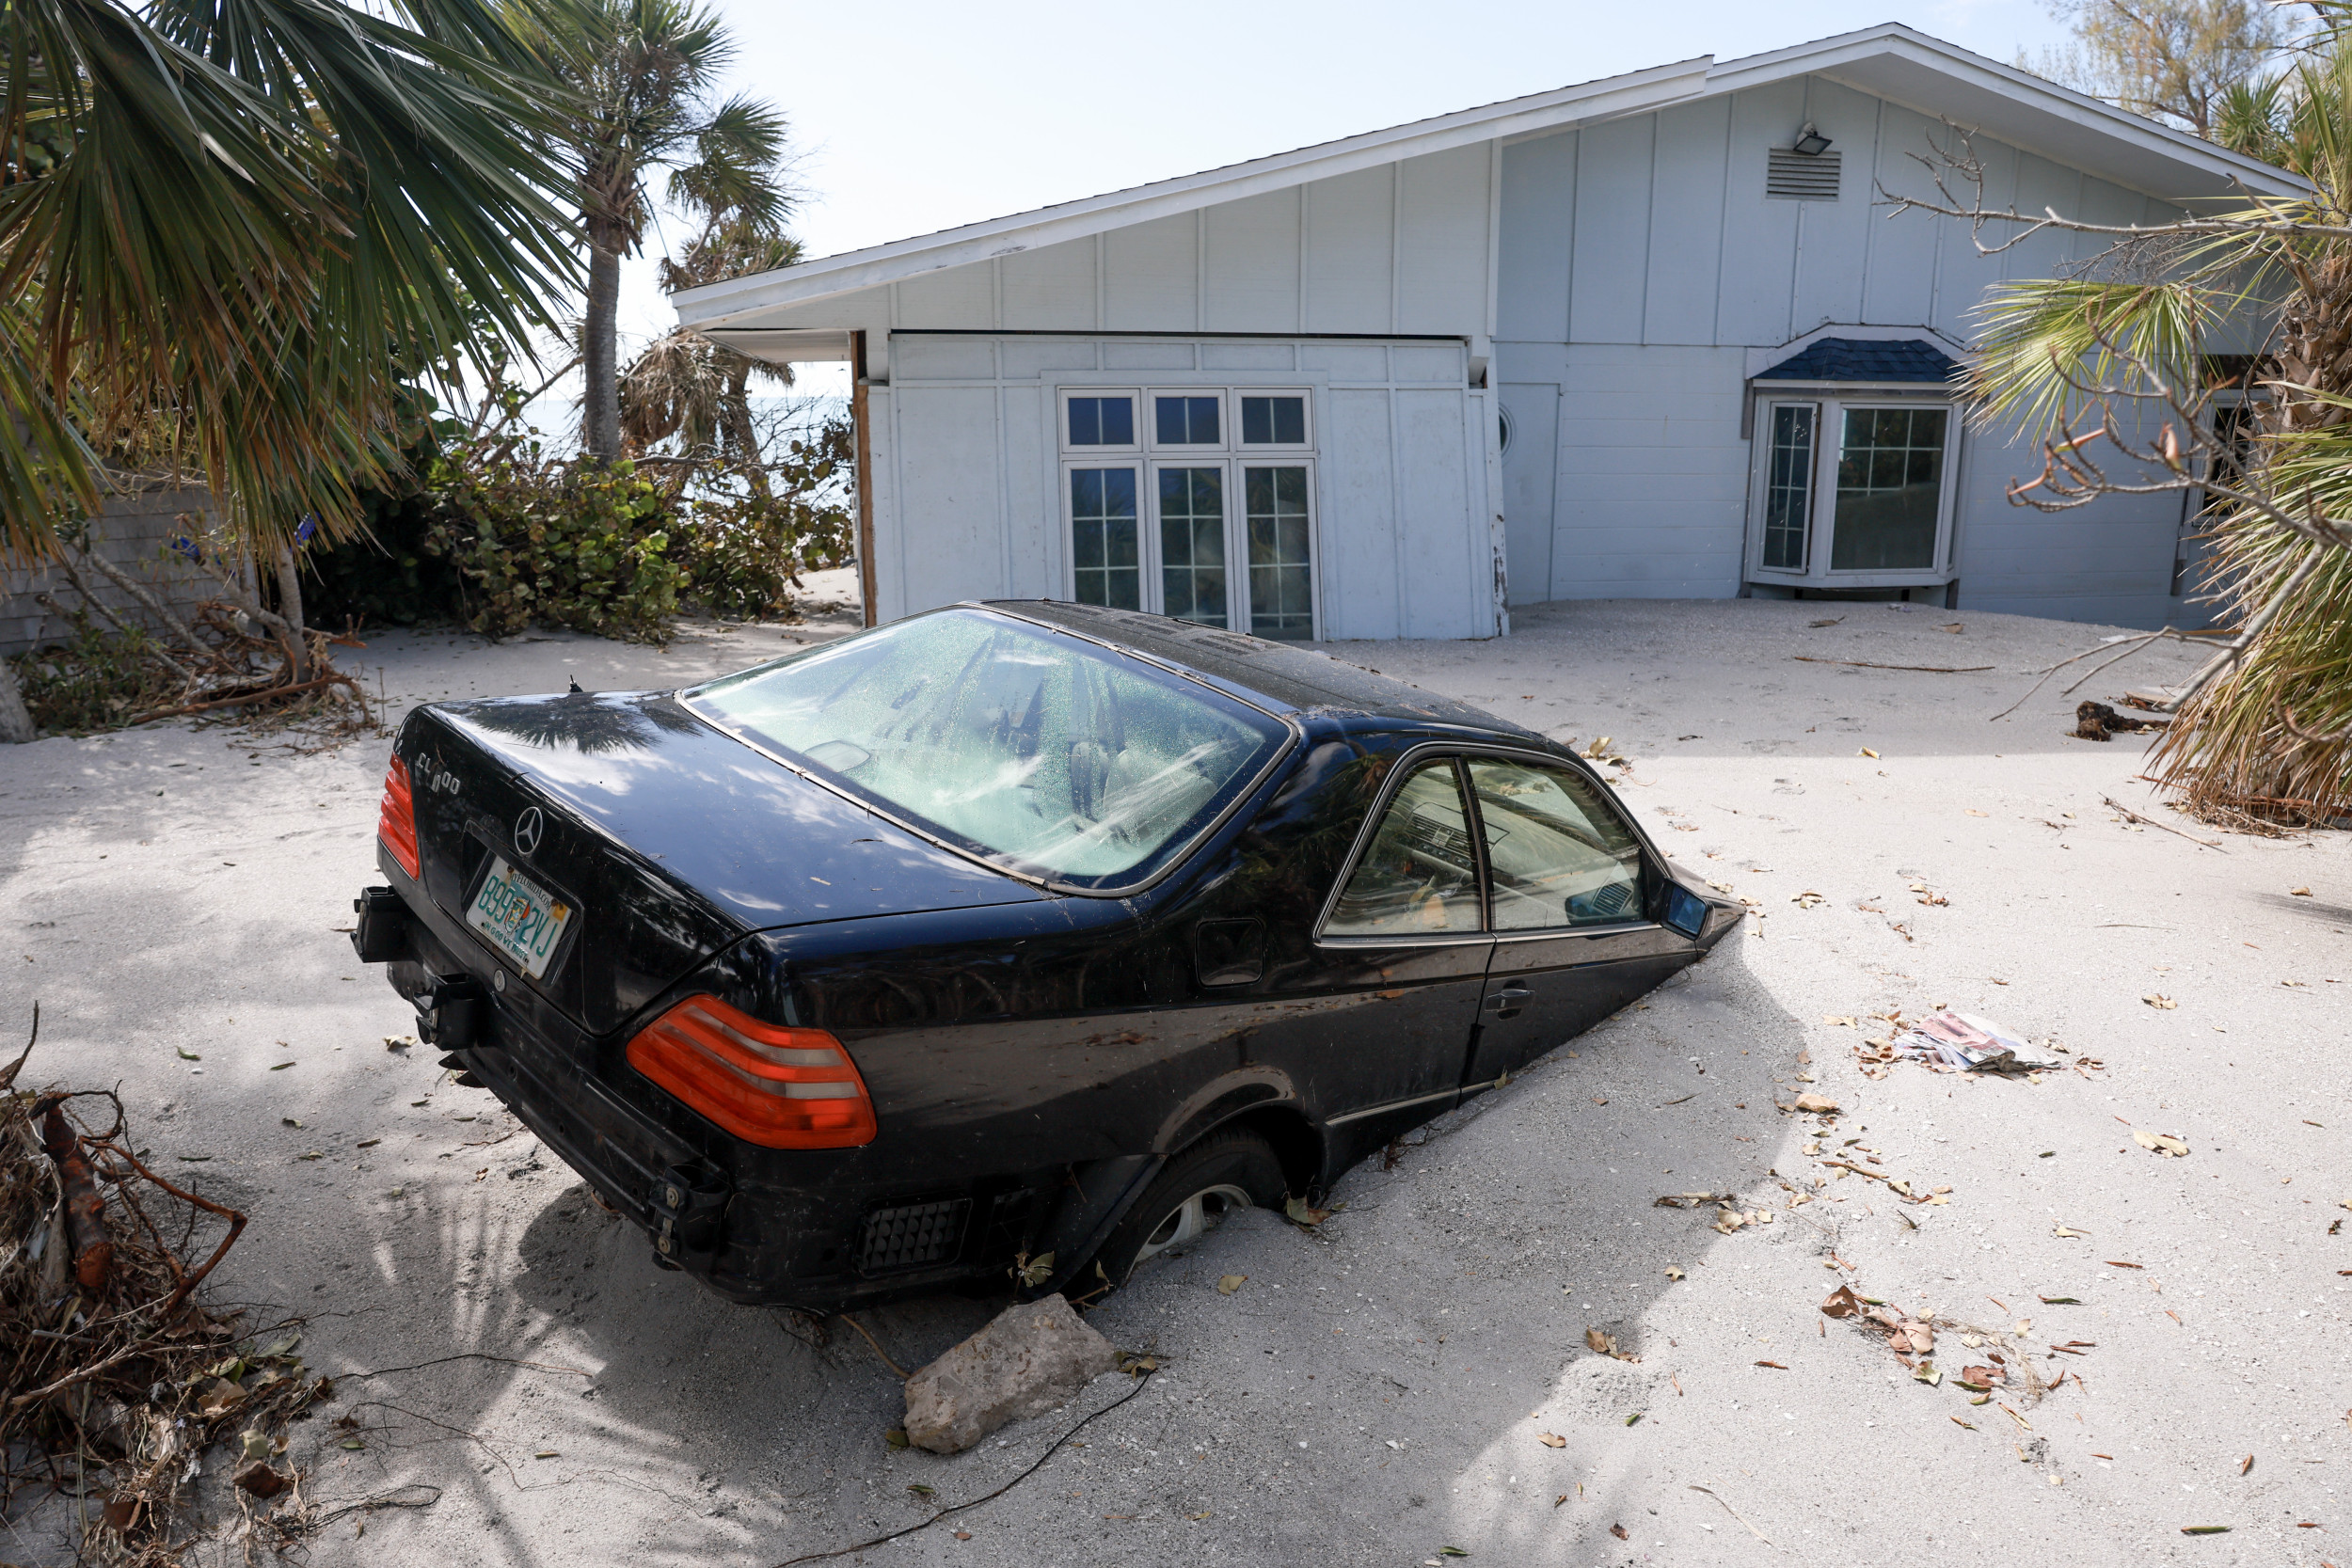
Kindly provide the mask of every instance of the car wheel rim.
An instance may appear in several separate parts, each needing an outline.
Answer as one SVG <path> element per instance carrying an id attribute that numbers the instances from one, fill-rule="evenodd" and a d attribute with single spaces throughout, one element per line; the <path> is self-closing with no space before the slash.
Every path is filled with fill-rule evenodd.
<path id="1" fill-rule="evenodd" d="M 1246 1191 L 1231 1184 L 1219 1184 L 1192 1195 L 1177 1205 L 1147 1236 L 1136 1256 L 1136 1263 L 1188 1243 L 1210 1231 L 1231 1210 L 1251 1208 L 1253 1201 Z"/>

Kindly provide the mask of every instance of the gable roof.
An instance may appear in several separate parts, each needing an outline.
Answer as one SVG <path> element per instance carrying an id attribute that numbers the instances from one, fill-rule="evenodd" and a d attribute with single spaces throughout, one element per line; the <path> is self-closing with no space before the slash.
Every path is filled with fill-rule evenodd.
<path id="1" fill-rule="evenodd" d="M 2303 186 L 2283 171 L 1899 24 L 1888 24 L 1721 64 L 1708 55 L 1510 100 L 1242 163 L 690 289 L 670 296 L 683 325 L 704 328 L 755 325 L 745 316 L 1092 235 L 1232 200 L 1474 143 L 1537 135 L 1630 116 L 1796 77 L 1819 73 L 1926 115 L 1965 125 L 1997 124 L 1999 139 L 2150 197 L 2180 201 L 2246 191 L 2291 196 Z"/>
<path id="2" fill-rule="evenodd" d="M 1951 380 L 1959 369 L 1957 362 L 1931 342 L 1919 339 L 1863 340 L 1842 337 L 1819 338 L 1806 347 L 1756 374 L 1753 379 L 1812 382 L 1940 383 Z"/>

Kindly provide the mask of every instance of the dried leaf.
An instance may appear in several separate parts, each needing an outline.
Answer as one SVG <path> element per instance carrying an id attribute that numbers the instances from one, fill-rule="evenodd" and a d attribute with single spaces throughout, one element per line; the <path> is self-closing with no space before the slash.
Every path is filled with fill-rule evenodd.
<path id="1" fill-rule="evenodd" d="M 1972 1431 L 1979 1430 L 1975 1425 L 1956 1416 L 1952 1416 L 1948 1418 L 1956 1424 Z"/>
<path id="2" fill-rule="evenodd" d="M 1866 758 L 1876 759 L 1881 755 L 1875 750 L 1867 747 L 1859 749 L 1858 754 Z"/>
<path id="3" fill-rule="evenodd" d="M 2295 888 L 2290 890 L 2290 896 L 2310 897 L 2313 896 L 2312 889 L 2307 886 Z"/>
<path id="4" fill-rule="evenodd" d="M 1684 1270 L 1677 1265 L 1667 1265 L 1664 1271 L 1666 1277 L 1671 1281 L 1679 1282 L 1686 1277 Z"/>
<path id="5" fill-rule="evenodd" d="M 2177 1002 L 2160 993 L 2143 995 L 2141 1000 L 2147 1005 L 2159 1010 L 2176 1010 Z"/>
<path id="6" fill-rule="evenodd" d="M 1537 1433 L 1538 1441 L 1546 1447 L 1556 1449 L 1565 1449 L 1567 1441 L 1564 1436 L 1549 1433 Z"/>
<path id="7" fill-rule="evenodd" d="M 2240 1472 L 2242 1476 L 2249 1473 L 2255 1463 L 2255 1455 L 2248 1454 L 2242 1462 Z"/>
<path id="8" fill-rule="evenodd" d="M 908 1435 L 902 1428 L 891 1428 L 884 1433 L 884 1440 L 887 1448 L 894 1451 L 906 1450 L 911 1445 Z"/>
<path id="9" fill-rule="evenodd" d="M 2060 1224 L 2054 1227 L 2054 1236 L 2064 1239 L 2074 1239 L 2088 1238 L 2091 1233 Z"/>
<path id="10" fill-rule="evenodd" d="M 1311 1228 L 1317 1226 L 1332 1212 L 1332 1209 L 1310 1207 L 1301 1197 L 1286 1196 L 1284 1214 L 1291 1222 L 1303 1227 Z"/>
<path id="11" fill-rule="evenodd" d="M 1610 1533 L 1615 1537 L 1622 1540 L 1629 1539 L 1629 1533 L 1622 1524 L 1613 1524 L 1610 1528 Z"/>
<path id="12" fill-rule="evenodd" d="M 1248 1276 L 1244 1275 L 1227 1275 L 1219 1278 L 1216 1287 L 1219 1293 L 1230 1296 L 1238 1291 L 1247 1280 Z"/>
<path id="13" fill-rule="evenodd" d="M 2038 1299 L 2045 1305 L 2081 1305 L 2079 1298 L 2063 1295 L 2038 1295 Z"/>
<path id="14" fill-rule="evenodd" d="M 2200 1526 L 2181 1527 L 2181 1533 L 2187 1535 L 2211 1535 L 2230 1532 L 2232 1527 L 2221 1525 L 2203 1525 Z"/>
<path id="15" fill-rule="evenodd" d="M 1785 1370 L 1789 1370 L 1785 1364 L 1772 1360 L 1758 1360 L 1754 1363 L 1755 1367 Z"/>
<path id="16" fill-rule="evenodd" d="M 928 1498 L 935 1495 L 935 1489 L 928 1484 L 918 1483 L 910 1483 L 905 1488 L 908 1492 L 922 1497 Z"/>
<path id="17" fill-rule="evenodd" d="M 1844 1319 L 1856 1316 L 1863 1311 L 1862 1304 L 1849 1286 L 1841 1285 L 1821 1302 L 1820 1309 L 1825 1316 L 1836 1319 Z"/>
<path id="18" fill-rule="evenodd" d="M 1800 1113 L 1820 1115 L 1839 1115 L 1839 1107 L 1836 1101 L 1823 1095 L 1813 1092 L 1806 1092 L 1799 1095 L 1793 1103 L 1793 1108 Z"/>
<path id="19" fill-rule="evenodd" d="M 2184 1157 L 2190 1153 L 2189 1146 L 2178 1135 L 2153 1132 L 2134 1128 L 2131 1136 L 2140 1147 L 2167 1157 Z"/>

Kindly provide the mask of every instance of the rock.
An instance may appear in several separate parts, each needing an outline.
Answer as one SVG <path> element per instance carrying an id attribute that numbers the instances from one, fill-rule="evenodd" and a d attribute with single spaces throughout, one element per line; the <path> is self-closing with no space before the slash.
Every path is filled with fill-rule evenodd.
<path id="1" fill-rule="evenodd" d="M 981 1330 L 913 1374 L 907 1381 L 905 1432 L 913 1445 L 942 1454 L 962 1451 L 1009 1422 L 1037 1416 L 1064 1403 L 1096 1377 L 1116 1368 L 1117 1353 L 1109 1341 L 1081 1320 L 1060 1294 L 1007 1309 Z"/>

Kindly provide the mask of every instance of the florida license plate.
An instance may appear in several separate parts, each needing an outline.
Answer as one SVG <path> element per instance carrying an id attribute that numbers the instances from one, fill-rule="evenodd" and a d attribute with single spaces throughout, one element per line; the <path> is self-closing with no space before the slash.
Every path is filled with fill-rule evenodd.
<path id="1" fill-rule="evenodd" d="M 495 860 L 468 913 L 466 922 L 533 979 L 542 978 L 574 911 L 499 857 Z"/>

